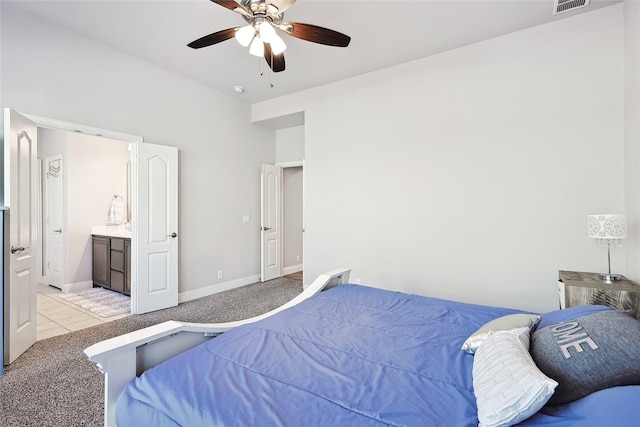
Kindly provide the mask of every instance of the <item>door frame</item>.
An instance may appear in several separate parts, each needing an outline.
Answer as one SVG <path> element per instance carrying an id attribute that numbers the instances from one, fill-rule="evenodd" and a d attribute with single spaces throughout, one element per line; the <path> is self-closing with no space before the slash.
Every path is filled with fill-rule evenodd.
<path id="1" fill-rule="evenodd" d="M 305 233 L 304 233 L 306 221 L 305 210 L 306 178 L 306 174 L 304 173 L 305 163 L 304 159 L 297 161 L 277 162 L 273 165 L 283 169 L 299 167 L 303 168 L 302 211 L 302 260 L 303 272 L 306 258 L 305 253 Z M 282 263 L 284 251 L 284 240 L 281 235 L 281 240 L 279 258 L 281 260 L 280 265 L 280 278 L 283 274 L 283 267 Z M 280 183 L 280 187 L 278 193 L 280 199 L 276 202 L 282 207 L 283 187 L 283 181 L 281 178 Z M 278 219 L 277 219 L 280 230 L 283 230 L 283 210 L 279 209 Z M 262 272 L 264 270 L 263 266 L 265 261 L 261 242 L 261 281 L 263 281 Z M 261 219 L 265 215 L 262 211 L 264 207 L 261 202 Z"/>
<path id="2" fill-rule="evenodd" d="M 73 123 L 26 113 L 18 112 L 19 113 L 36 123 L 37 127 L 49 128 L 59 130 L 107 138 L 135 144 L 143 142 L 143 137 L 95 127 Z M 137 255 L 132 251 L 132 264 L 137 263 Z M 134 247 L 133 242 L 135 234 L 132 232 L 132 248 Z M 130 312 L 133 312 L 133 304 Z M 43 243 L 39 242 L 39 247 Z"/>
<path id="3" fill-rule="evenodd" d="M 304 266 L 306 257 L 305 254 L 305 206 L 306 206 L 305 201 L 306 189 L 305 182 L 306 184 L 305 164 L 305 160 L 304 159 L 297 161 L 281 162 L 277 162 L 275 166 L 280 166 L 283 170 L 289 168 L 293 168 L 302 167 L 302 201 L 301 199 L 302 207 L 302 268 L 304 273 Z M 284 244 L 285 240 L 282 239 L 283 244 L 281 246 L 282 253 L 281 256 L 283 260 L 285 247 Z M 283 229 L 284 217 L 281 217 L 281 229 Z M 285 197 L 284 188 L 281 190 L 282 197 Z M 282 184 L 284 185 L 284 172 L 283 174 Z M 284 270 L 284 265 L 282 266 L 283 270 Z"/>
<path id="4" fill-rule="evenodd" d="M 90 126 L 82 125 L 73 123 L 20 112 L 24 116 L 35 122 L 38 127 L 42 127 L 79 133 L 102 137 L 132 143 L 139 142 L 143 142 L 143 138 L 140 136 L 113 131 Z"/>

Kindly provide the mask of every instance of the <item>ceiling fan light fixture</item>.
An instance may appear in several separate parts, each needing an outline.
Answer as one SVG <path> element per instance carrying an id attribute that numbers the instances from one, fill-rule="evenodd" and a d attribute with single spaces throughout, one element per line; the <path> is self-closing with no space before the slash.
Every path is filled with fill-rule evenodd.
<path id="1" fill-rule="evenodd" d="M 252 25 L 246 25 L 236 30 L 235 35 L 236 40 L 243 46 L 245 47 L 249 46 L 254 38 L 255 34 L 255 30 Z"/>
<path id="2" fill-rule="evenodd" d="M 264 56 L 264 44 L 262 40 L 258 37 L 255 37 L 251 43 L 249 51 L 250 54 L 255 56 L 262 57 Z"/>
<path id="3" fill-rule="evenodd" d="M 297 0 L 210 0 L 216 4 L 241 15 L 247 25 L 241 26 L 236 26 L 213 32 L 186 45 L 194 50 L 217 44 L 235 37 L 241 45 L 248 48 L 251 55 L 263 58 L 274 73 L 285 71 L 285 60 L 283 52 L 287 47 L 276 30 L 280 30 L 290 36 L 303 40 L 328 46 L 347 47 L 351 41 L 350 37 L 337 31 L 315 25 L 296 22 L 284 22 L 284 12 L 293 5 Z M 590 0 L 556 0 L 568 2 Z"/>
<path id="4" fill-rule="evenodd" d="M 278 36 L 275 31 L 273 27 L 269 22 L 265 20 L 259 24 L 259 30 L 260 38 L 265 42 L 271 44 L 273 39 Z"/>
<path id="5" fill-rule="evenodd" d="M 271 48 L 274 55 L 276 55 L 280 54 L 285 51 L 287 47 L 285 43 L 282 39 L 282 38 L 275 34 L 275 37 L 273 37 L 270 43 Z"/>

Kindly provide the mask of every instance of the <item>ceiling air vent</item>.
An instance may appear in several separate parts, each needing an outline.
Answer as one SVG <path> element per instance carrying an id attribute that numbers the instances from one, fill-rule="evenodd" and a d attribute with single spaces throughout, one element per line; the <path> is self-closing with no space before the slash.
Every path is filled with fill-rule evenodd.
<path id="1" fill-rule="evenodd" d="M 554 6 L 553 15 L 562 13 L 570 11 L 576 9 L 588 6 L 590 0 L 554 0 Z"/>

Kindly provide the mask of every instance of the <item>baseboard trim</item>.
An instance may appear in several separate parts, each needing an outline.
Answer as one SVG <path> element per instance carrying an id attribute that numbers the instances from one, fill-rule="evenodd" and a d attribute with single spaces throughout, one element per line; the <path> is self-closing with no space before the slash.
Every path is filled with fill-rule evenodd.
<path id="1" fill-rule="evenodd" d="M 94 286 L 92 281 L 84 281 L 82 282 L 70 283 L 62 285 L 60 288 L 63 293 L 75 293 L 90 289 Z"/>
<path id="2" fill-rule="evenodd" d="M 260 281 L 260 274 L 243 278 L 212 285 L 195 290 L 178 293 L 178 302 L 181 303 L 204 297 L 243 286 L 255 283 Z"/>
<path id="3" fill-rule="evenodd" d="M 303 271 L 303 265 L 301 264 L 293 266 L 283 268 L 282 274 L 285 275 L 296 273 L 302 271 Z"/>

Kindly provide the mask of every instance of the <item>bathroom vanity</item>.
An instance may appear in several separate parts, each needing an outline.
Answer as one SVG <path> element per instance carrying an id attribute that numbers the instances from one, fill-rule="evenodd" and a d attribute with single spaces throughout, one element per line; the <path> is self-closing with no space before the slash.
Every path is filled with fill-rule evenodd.
<path id="1" fill-rule="evenodd" d="M 131 241 L 130 232 L 122 231 L 110 231 L 107 226 L 107 230 L 92 230 L 92 257 L 93 271 L 92 278 L 94 287 L 99 286 L 128 295 L 130 295 L 131 287 Z"/>

